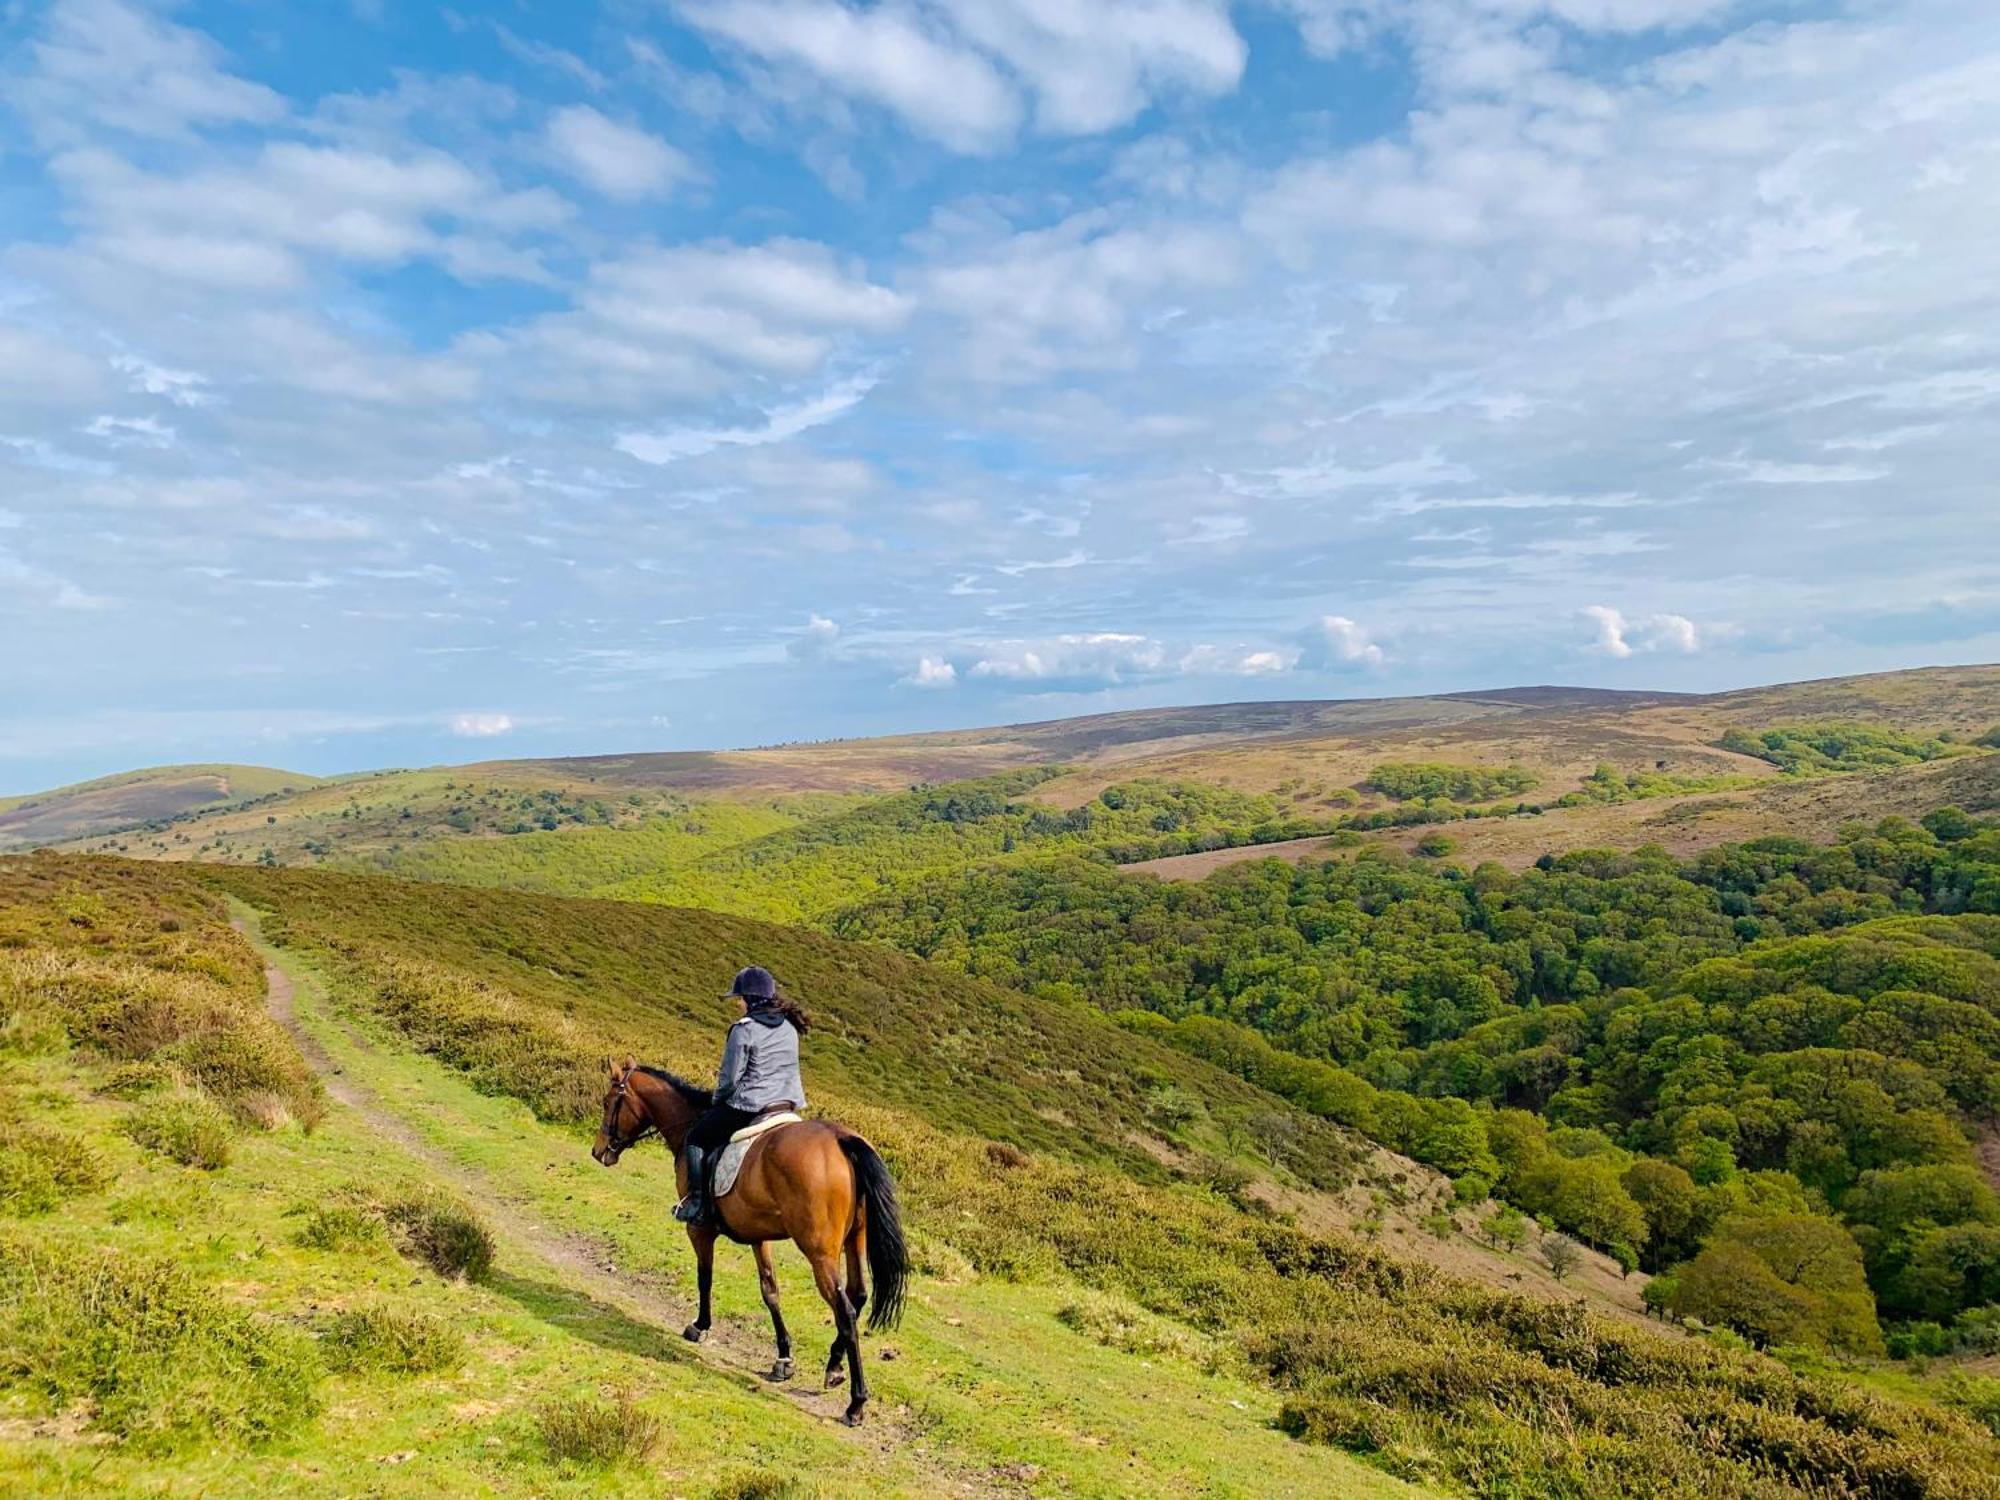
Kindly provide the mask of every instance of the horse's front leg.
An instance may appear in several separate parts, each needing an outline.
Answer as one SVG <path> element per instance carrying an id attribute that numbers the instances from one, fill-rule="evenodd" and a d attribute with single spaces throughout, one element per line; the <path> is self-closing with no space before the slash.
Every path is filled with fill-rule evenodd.
<path id="1" fill-rule="evenodd" d="M 698 1303 L 698 1318 L 684 1329 L 684 1339 L 698 1343 L 704 1339 L 711 1325 L 711 1300 L 714 1254 L 717 1232 L 711 1225 L 689 1224 L 688 1234 L 697 1259 Z"/>
<path id="2" fill-rule="evenodd" d="M 777 1356 L 769 1378 L 775 1382 L 790 1379 L 794 1372 L 790 1338 L 780 1310 L 780 1295 L 769 1242 L 760 1240 L 752 1246 L 756 1260 L 762 1297 L 771 1317 L 777 1346 Z"/>

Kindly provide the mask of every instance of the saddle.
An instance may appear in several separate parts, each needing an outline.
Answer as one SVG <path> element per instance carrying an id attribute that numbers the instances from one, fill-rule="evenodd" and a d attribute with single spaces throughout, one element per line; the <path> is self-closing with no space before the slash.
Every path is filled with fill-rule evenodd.
<path id="1" fill-rule="evenodd" d="M 802 1116 L 795 1112 L 787 1110 L 771 1112 L 760 1116 L 735 1132 L 717 1157 L 712 1172 L 710 1197 L 717 1200 L 727 1195 L 733 1188 L 743 1160 L 757 1138 L 771 1131 L 802 1120 Z"/>

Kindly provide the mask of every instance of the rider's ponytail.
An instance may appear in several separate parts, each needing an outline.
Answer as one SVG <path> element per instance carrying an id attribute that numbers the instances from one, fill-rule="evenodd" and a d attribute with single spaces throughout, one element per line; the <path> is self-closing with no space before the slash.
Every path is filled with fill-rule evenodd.
<path id="1" fill-rule="evenodd" d="M 811 1024 L 809 1016 L 795 1000 L 785 996 L 778 996 L 771 1003 L 771 1008 L 775 1010 L 794 1026 L 801 1036 L 809 1031 Z"/>

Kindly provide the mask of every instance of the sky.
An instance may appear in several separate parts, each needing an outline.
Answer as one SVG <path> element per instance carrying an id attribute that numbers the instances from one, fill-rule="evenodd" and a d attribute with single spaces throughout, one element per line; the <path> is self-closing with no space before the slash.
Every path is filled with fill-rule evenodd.
<path id="1" fill-rule="evenodd" d="M 1374 696 L 1548 682 L 1697 690 L 2000 656 L 2000 6 L 1978 0 L 615 0 L 432 6 L 378 0 L 0 1 L 0 792 L 166 761 L 241 760 L 316 772 L 530 755 L 749 745 L 1207 701 Z"/>

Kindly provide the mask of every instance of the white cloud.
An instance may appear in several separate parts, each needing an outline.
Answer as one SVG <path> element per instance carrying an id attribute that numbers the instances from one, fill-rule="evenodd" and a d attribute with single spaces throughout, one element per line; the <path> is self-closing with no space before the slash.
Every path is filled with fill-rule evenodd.
<path id="1" fill-rule="evenodd" d="M 1234 90 L 1243 72 L 1248 47 L 1232 27 L 1224 0 L 1096 0 L 1084 6 L 1051 0 L 934 0 L 861 8 L 836 0 L 682 0 L 681 13 L 698 27 L 778 72 L 761 81 L 768 92 L 796 101 L 800 79 L 895 113 L 914 129 L 961 153 L 993 153 L 1009 142 L 1023 121 L 1023 94 L 1034 98 L 1034 121 L 1042 131 L 1063 135 L 1093 134 L 1127 124 L 1157 98 L 1176 92 L 1213 97 Z"/>
<path id="2" fill-rule="evenodd" d="M 927 690 L 945 689 L 954 686 L 957 680 L 957 670 L 949 660 L 924 655 L 919 661 L 912 673 L 901 680 L 904 685 Z"/>
<path id="3" fill-rule="evenodd" d="M 1184 654 L 1177 663 L 1179 671 L 1189 675 L 1220 675 L 1256 677 L 1281 675 L 1290 670 L 1296 658 L 1296 653 L 1200 645 Z"/>
<path id="4" fill-rule="evenodd" d="M 854 10 L 833 0 L 703 0 L 681 6 L 683 16 L 712 36 L 726 40 L 765 63 L 798 68 L 841 91 L 890 109 L 916 128 L 961 152 L 997 150 L 1014 133 L 1021 115 L 1018 98 L 990 62 L 943 35 L 934 20 L 900 8 Z"/>
<path id="5" fill-rule="evenodd" d="M 1039 379 L 1068 368 L 1115 369 L 1135 363 L 1148 308 L 1159 301 L 1228 285 L 1241 273 L 1237 239 L 1210 227 L 1173 223 L 1125 226 L 1096 211 L 1076 215 L 1051 228 L 989 238 L 953 248 L 920 279 L 925 308 L 947 314 L 963 325 L 966 335 L 951 347 L 952 358 L 962 369 L 982 378 L 1015 381 Z"/>
<path id="6" fill-rule="evenodd" d="M 787 654 L 798 660 L 812 661 L 821 660 L 833 654 L 841 634 L 840 626 L 834 620 L 814 612 L 809 616 L 806 626 L 786 646 Z"/>
<path id="7" fill-rule="evenodd" d="M 1357 667 L 1371 669 L 1383 666 L 1386 654 L 1373 640 L 1369 631 L 1352 619 L 1341 615 L 1330 614 L 1322 617 L 1304 633 L 1299 665 L 1310 670 L 1325 670 Z"/>
<path id="8" fill-rule="evenodd" d="M 973 678 L 1077 687 L 1107 685 L 1156 677 L 1168 666 L 1167 649 L 1158 641 L 1139 634 L 1120 632 L 1063 634 L 1043 639 L 997 642 L 984 647 L 968 671 Z"/>
<path id="9" fill-rule="evenodd" d="M 614 404 L 656 410 L 663 397 L 701 397 L 738 385 L 744 375 L 782 380 L 810 379 L 842 352 L 896 331 L 912 310 L 909 298 L 869 281 L 858 265 L 845 262 L 822 244 L 776 239 L 754 247 L 717 243 L 644 250 L 593 266 L 572 310 L 547 317 L 507 344 L 526 386 L 586 405 Z M 851 377 L 833 394 L 848 405 L 874 377 L 872 371 Z"/>
<path id="10" fill-rule="evenodd" d="M 284 113 L 283 100 L 269 89 L 230 74 L 222 65 L 221 51 L 203 34 L 171 23 L 143 8 L 113 0 L 61 0 L 49 13 L 45 30 L 29 49 L 35 67 L 30 77 L 13 82 L 17 100 L 43 136 L 57 140 L 75 137 L 87 123 L 143 136 L 176 136 L 191 128 L 272 122 Z"/>
<path id="11" fill-rule="evenodd" d="M 511 733 L 516 726 L 513 716 L 502 713 L 462 713 L 453 717 L 449 723 L 452 734 L 463 737 L 482 738 L 502 736 Z"/>
<path id="12" fill-rule="evenodd" d="M 766 410 L 764 422 L 754 427 L 682 429 L 656 433 L 621 433 L 614 443 L 619 450 L 649 464 L 665 465 L 728 447 L 755 447 L 781 442 L 837 419 L 860 404 L 878 380 L 874 372 L 866 372 L 835 383 L 820 394 L 787 406 Z"/>
<path id="13" fill-rule="evenodd" d="M 566 170 L 599 192 L 616 199 L 631 201 L 656 196 L 696 176 L 693 165 L 682 152 L 643 130 L 611 120 L 592 107 L 574 106 L 555 111 L 547 126 L 548 143 Z"/>
<path id="14" fill-rule="evenodd" d="M 1587 606 L 1582 612 L 1595 626 L 1594 650 L 1617 659 L 1629 658 L 1638 651 L 1672 651 L 1690 654 L 1700 650 L 1700 633 L 1695 623 L 1685 616 L 1672 613 L 1656 613 L 1635 625 L 1618 609 L 1602 604 Z"/>
<path id="15" fill-rule="evenodd" d="M 109 414 L 96 416 L 83 430 L 88 435 L 115 445 L 135 445 L 157 448 L 167 448 L 175 445 L 176 429 L 150 417 L 121 417 Z"/>
<path id="16" fill-rule="evenodd" d="M 1591 605 L 1582 612 L 1596 624 L 1595 648 L 1604 654 L 1617 658 L 1625 658 L 1632 655 L 1633 649 L 1626 639 L 1626 622 L 1621 612 L 1609 606 Z"/>
<path id="17" fill-rule="evenodd" d="M 194 372 L 169 369 L 131 355 L 117 355 L 110 360 L 114 368 L 125 374 L 133 392 L 160 397 L 177 406 L 192 408 L 209 405 L 216 399 L 205 390 L 209 383 L 206 377 Z"/>

